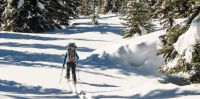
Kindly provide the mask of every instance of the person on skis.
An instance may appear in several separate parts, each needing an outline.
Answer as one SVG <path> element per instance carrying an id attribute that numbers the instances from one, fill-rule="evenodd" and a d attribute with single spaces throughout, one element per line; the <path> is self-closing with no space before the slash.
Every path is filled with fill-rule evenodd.
<path id="1" fill-rule="evenodd" d="M 73 82 L 75 85 L 77 83 L 76 74 L 76 64 L 78 61 L 79 57 L 76 51 L 76 47 L 77 48 L 75 44 L 76 43 L 71 42 L 73 43 L 69 43 L 67 46 L 66 45 L 67 51 L 65 55 L 63 66 L 64 69 L 65 67 L 65 63 L 67 66 L 66 70 L 66 74 L 65 78 L 68 79 L 69 82 L 70 76 L 70 70 L 72 70 L 72 74 Z"/>

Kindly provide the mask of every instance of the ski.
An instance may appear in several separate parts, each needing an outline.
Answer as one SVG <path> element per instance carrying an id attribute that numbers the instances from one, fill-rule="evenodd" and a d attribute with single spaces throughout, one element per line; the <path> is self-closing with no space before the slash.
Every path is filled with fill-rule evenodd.
<path id="1" fill-rule="evenodd" d="M 76 95 L 81 99 L 87 99 L 86 96 L 86 92 L 81 90 L 78 86 L 78 84 L 76 84 L 71 80 L 67 80 L 67 84 L 71 92 Z"/>

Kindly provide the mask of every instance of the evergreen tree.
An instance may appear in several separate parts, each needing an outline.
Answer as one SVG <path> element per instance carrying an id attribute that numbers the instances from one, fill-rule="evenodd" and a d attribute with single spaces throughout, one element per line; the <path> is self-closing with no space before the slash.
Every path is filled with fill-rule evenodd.
<path id="1" fill-rule="evenodd" d="M 78 16 L 78 9 L 77 8 L 80 4 L 80 0 L 64 0 L 64 6 L 66 10 L 67 8 L 67 12 L 68 12 L 70 17 L 77 18 Z"/>
<path id="2" fill-rule="evenodd" d="M 173 3 L 172 4 L 171 0 L 159 0 L 155 5 L 155 10 L 154 17 L 156 17 L 160 19 L 161 23 L 162 25 L 163 23 L 163 28 L 171 28 L 174 24 L 173 16 L 172 12 L 174 11 L 173 5 L 172 7 Z"/>
<path id="3" fill-rule="evenodd" d="M 92 23 L 96 25 L 99 23 L 97 19 L 99 18 L 98 11 L 98 6 L 97 8 L 98 4 L 98 1 L 97 0 L 93 0 L 92 4 L 93 4 L 92 10 L 93 10 L 91 15 Z"/>
<path id="4" fill-rule="evenodd" d="M 67 25 L 70 18 L 71 17 L 75 17 L 77 16 L 77 12 L 76 7 L 78 3 L 77 2 L 79 1 L 75 0 L 51 0 L 45 1 L 47 0 L 5 0 L 6 5 L 4 8 L 3 12 L 4 12 L 1 16 L 2 20 L 2 24 L 0 28 L 0 30 L 12 31 L 23 32 L 42 32 L 50 30 L 57 28 L 61 28 L 60 24 L 61 25 Z"/>
<path id="5" fill-rule="evenodd" d="M 103 2 L 103 0 L 81 0 L 80 4 L 78 8 L 81 15 L 85 15 L 90 16 L 93 24 L 98 24 L 98 20 L 97 20 L 99 16 L 98 17 L 99 12 L 100 14 L 101 12 L 102 5 L 101 5 Z"/>
<path id="6" fill-rule="evenodd" d="M 164 26 L 164 28 L 171 29 L 174 24 L 174 19 L 179 18 L 186 18 L 187 20 L 186 25 L 190 25 L 193 19 L 198 15 L 200 7 L 199 6 L 198 0 L 158 0 L 156 4 L 154 5 L 154 9 L 155 11 L 154 16 L 155 16 L 161 20 L 161 22 Z"/>
<path id="7" fill-rule="evenodd" d="M 121 4 L 118 9 L 120 10 L 118 12 L 121 14 L 125 15 L 127 10 L 128 5 L 128 1 L 130 0 L 118 0 L 118 3 Z"/>
<path id="8" fill-rule="evenodd" d="M 105 14 L 109 12 L 110 11 L 114 13 L 121 12 L 122 14 L 125 10 L 126 6 L 126 1 L 128 0 L 95 0 L 96 3 L 95 3 L 97 7 L 96 7 L 98 11 L 96 12 L 100 14 L 100 13 Z M 78 8 L 81 15 L 91 15 L 93 12 L 93 0 L 81 0 L 80 3 L 80 4 Z"/>
<path id="9" fill-rule="evenodd" d="M 59 25 L 68 25 L 69 22 L 67 22 L 71 19 L 69 18 L 72 17 L 76 18 L 78 15 L 78 10 L 75 8 L 78 6 L 79 2 L 79 0 L 50 0 L 48 1 L 43 2 L 45 3 L 45 5 L 46 9 L 50 12 L 48 13 L 47 13 L 49 17 L 49 19 L 56 22 L 57 25 L 58 23 L 57 28 L 58 26 Z"/>
<path id="10" fill-rule="evenodd" d="M 3 25 L 1 26 L 1 30 L 11 31 L 28 32 L 35 32 L 46 31 L 54 28 L 53 27 L 53 26 L 47 18 L 46 14 L 47 12 L 45 9 L 41 8 L 42 7 L 37 5 L 39 4 L 43 5 L 42 4 L 36 0 L 28 0 L 24 1 L 14 0 L 7 0 L 6 2 L 6 6 L 4 12 L 1 17 L 2 17 Z"/>
<path id="11" fill-rule="evenodd" d="M 3 12 L 5 8 L 5 2 L 2 0 L 0 2 L 0 15 L 2 15 Z M 1 27 L 2 19 L 2 18 L 0 16 L 0 25 Z"/>
<path id="12" fill-rule="evenodd" d="M 104 0 L 98 0 L 98 6 L 97 4 L 98 8 L 98 12 L 96 12 L 100 14 L 103 13 L 103 8 Z"/>
<path id="13" fill-rule="evenodd" d="M 112 0 L 111 5 L 112 3 L 112 9 L 110 10 L 114 13 L 118 13 L 116 12 L 120 13 L 124 13 L 125 10 L 126 12 L 127 2 L 129 0 Z"/>
<path id="14" fill-rule="evenodd" d="M 0 3 L 0 13 L 2 13 L 5 7 L 5 1 L 1 0 Z"/>
<path id="15" fill-rule="evenodd" d="M 82 15 L 91 15 L 93 10 L 92 9 L 92 0 L 81 0 L 80 3 L 80 4 L 78 8 L 79 13 Z"/>
<path id="16" fill-rule="evenodd" d="M 200 1 L 196 0 L 165 0 L 162 2 L 160 2 L 159 1 L 160 5 L 167 5 L 169 9 L 170 8 L 173 10 L 165 10 L 165 13 L 169 13 L 172 15 L 170 16 L 172 19 L 177 18 L 185 18 L 185 24 L 172 26 L 168 27 L 167 36 L 167 40 L 166 38 L 167 43 L 162 49 L 158 50 L 158 54 L 161 55 L 163 55 L 165 59 L 165 65 L 161 66 L 160 71 L 161 71 L 168 74 L 177 74 L 182 72 L 183 73 L 188 73 L 192 76 L 188 79 L 190 82 L 200 82 L 200 65 L 199 49 L 199 43 L 196 44 L 191 47 L 193 49 L 192 52 L 192 60 L 191 62 L 187 62 L 185 58 L 185 56 L 186 52 L 182 53 L 178 53 L 176 49 L 174 47 L 174 43 L 176 43 L 179 37 L 185 33 L 188 29 L 190 26 L 192 21 L 200 12 Z M 172 68 L 168 68 L 171 67 L 168 65 L 172 62 L 178 63 Z M 164 15 L 162 11 L 164 9 L 160 9 L 161 13 L 164 17 Z M 166 6 L 162 6 L 162 7 L 166 9 L 167 8 Z M 186 51 L 190 49 L 190 47 L 185 50 Z M 166 19 L 169 18 L 166 14 Z M 199 28 L 199 26 L 195 27 L 198 28 Z"/>
<path id="17" fill-rule="evenodd" d="M 124 30 L 124 37 L 129 37 L 137 33 L 141 35 L 142 33 L 142 29 L 147 30 L 147 32 L 149 32 L 153 31 L 153 26 L 151 20 L 152 15 L 150 11 L 149 10 L 150 8 L 147 2 L 142 0 L 141 1 L 131 0 L 128 3 L 127 13 L 126 16 L 125 21 L 126 21 L 125 25 L 128 27 Z"/>
<path id="18" fill-rule="evenodd" d="M 150 5 L 152 6 L 156 4 L 158 0 L 149 0 Z"/>
<path id="19" fill-rule="evenodd" d="M 104 3 L 102 7 L 102 11 L 104 14 L 109 12 L 110 11 L 114 13 L 121 12 L 122 14 L 124 10 L 125 12 L 124 8 L 125 10 L 127 3 L 128 0 L 104 0 Z"/>
<path id="20" fill-rule="evenodd" d="M 105 14 L 109 12 L 112 8 L 112 3 L 111 5 L 112 1 L 113 0 L 104 0 L 104 3 L 102 8 L 102 12 Z"/>

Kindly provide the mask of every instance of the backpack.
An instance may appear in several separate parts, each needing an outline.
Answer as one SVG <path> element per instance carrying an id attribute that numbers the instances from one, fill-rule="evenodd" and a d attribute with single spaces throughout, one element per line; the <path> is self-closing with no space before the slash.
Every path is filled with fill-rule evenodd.
<path id="1" fill-rule="evenodd" d="M 67 61 L 70 62 L 75 62 L 76 57 L 75 59 L 76 55 L 76 50 L 75 52 L 76 48 L 75 43 L 69 43 L 68 47 L 67 51 L 68 49 L 67 54 L 68 54 Z"/>

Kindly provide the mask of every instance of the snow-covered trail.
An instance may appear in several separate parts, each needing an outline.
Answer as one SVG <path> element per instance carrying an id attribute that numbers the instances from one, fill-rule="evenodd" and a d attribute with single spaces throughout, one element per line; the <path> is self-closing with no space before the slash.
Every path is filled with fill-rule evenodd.
<path id="1" fill-rule="evenodd" d="M 40 97 L 45 97 L 49 95 L 49 93 L 54 94 L 54 89 L 56 94 L 54 97 L 50 95 L 53 99 L 56 96 L 64 97 L 62 93 L 58 94 L 59 90 L 61 92 L 65 89 L 69 94 L 70 89 L 63 77 L 61 84 L 58 84 L 61 71 L 61 68 L 65 51 L 65 47 L 67 43 L 72 41 L 77 43 L 78 47 L 78 52 L 80 57 L 82 61 L 93 51 L 99 48 L 102 48 L 106 46 L 121 42 L 123 40 L 119 34 L 123 27 L 116 16 L 112 15 L 110 16 L 102 16 L 101 24 L 97 26 L 90 24 L 90 19 L 83 17 L 81 19 L 73 21 L 73 26 L 72 26 L 65 30 L 60 30 L 43 34 L 33 34 L 15 33 L 11 33 L 1 32 L 0 37 L 1 37 L 0 42 L 1 47 L 0 48 L 1 52 L 0 57 L 0 62 L 1 66 L 0 68 L 1 74 L 0 76 L 3 89 L 3 95 L 13 97 L 16 95 L 16 97 L 24 97 L 19 93 L 32 94 L 25 97 L 39 97 L 37 94 L 42 94 Z M 102 66 L 91 66 L 85 65 L 80 62 L 78 66 L 79 72 L 79 78 L 80 78 L 78 86 L 81 90 L 92 96 L 104 95 L 113 93 L 113 95 L 119 94 L 132 87 L 137 86 L 136 81 L 137 81 L 136 77 L 132 78 L 133 75 L 137 76 L 138 75 L 129 72 L 126 73 L 126 69 L 120 68 L 123 70 L 115 69 L 111 68 Z M 147 80 L 143 76 L 138 76 L 138 79 L 142 79 Z M 52 88 L 52 92 L 48 92 L 44 93 L 49 90 L 45 88 Z M 38 93 L 33 92 L 38 90 Z M 65 76 L 65 70 L 63 74 Z M 137 82 L 138 84 L 143 82 Z M 4 84 L 8 86 L 6 88 Z M 74 95 L 68 95 L 71 97 Z M 12 91 L 9 87 L 11 87 Z M 44 88 L 43 92 L 42 88 Z"/>
<path id="2" fill-rule="evenodd" d="M 103 47 L 107 45 L 120 42 L 122 39 L 119 33 L 123 27 L 118 20 L 118 18 L 113 15 L 110 16 L 102 16 L 101 24 L 97 26 L 90 24 L 90 19 L 83 17 L 81 19 L 73 21 L 73 26 L 72 26 L 65 30 L 58 30 L 53 32 L 49 32 L 44 34 L 34 34 L 2 32 L 0 34 L 0 71 L 1 84 L 0 89 L 2 97 L 13 98 L 18 97 L 23 98 L 21 97 L 38 98 L 36 97 L 44 98 L 48 98 L 50 97 L 55 98 L 78 97 L 75 95 L 71 95 L 68 87 L 64 78 L 62 80 L 61 85 L 58 84 L 61 71 L 61 68 L 65 51 L 65 47 L 67 43 L 73 41 L 78 45 L 78 52 L 82 61 L 95 50 Z M 120 83 L 124 82 L 123 74 L 122 76 L 113 74 L 119 72 L 116 70 L 103 70 L 100 68 L 90 68 L 81 64 L 77 67 L 80 71 L 79 76 L 81 80 L 80 83 L 80 88 L 88 93 L 95 93 L 104 92 L 112 90 L 116 90 L 112 88 L 120 89 L 121 85 L 115 85 L 115 82 L 109 83 L 111 79 L 119 79 Z M 66 90 L 67 96 L 63 95 L 63 90 Z M 65 76 L 65 70 L 63 74 Z M 102 81 L 103 78 L 105 81 Z M 105 79 L 108 79 L 107 82 Z M 109 74 L 106 72 L 110 72 Z"/>
<path id="3" fill-rule="evenodd" d="M 120 22 L 119 18 L 114 15 L 102 15 L 100 21 L 101 25 L 94 25 L 90 24 L 90 19 L 85 17 L 72 21 L 72 25 L 66 29 L 49 32 L 42 34 L 14 33 L 0 32 L 0 98 L 3 99 L 63 99 L 70 99 L 85 98 L 93 98 L 98 99 L 102 98 L 125 99 L 153 99 L 163 97 L 167 98 L 179 96 L 183 96 L 185 94 L 192 95 L 196 95 L 200 94 L 200 91 L 196 90 L 192 92 L 188 90 L 187 86 L 181 90 L 178 86 L 171 84 L 160 84 L 157 80 L 157 76 L 153 74 L 149 75 L 143 71 L 137 70 L 136 68 L 119 64 L 103 64 L 98 61 L 94 61 L 91 63 L 85 62 L 87 57 L 92 55 L 95 50 L 111 47 L 124 41 L 120 34 L 123 27 Z M 73 41 L 78 45 L 78 52 L 80 59 L 77 69 L 77 75 L 80 80 L 78 80 L 77 89 L 85 93 L 84 95 L 78 95 L 73 93 L 74 88 L 73 85 L 68 85 L 67 81 L 64 79 L 65 71 L 64 71 L 61 83 L 59 85 L 62 64 L 65 52 L 65 47 L 67 43 Z M 200 85 L 195 85 L 194 89 L 198 89 Z"/>

